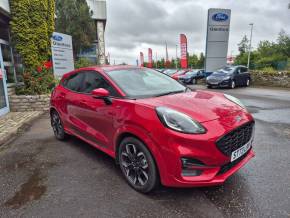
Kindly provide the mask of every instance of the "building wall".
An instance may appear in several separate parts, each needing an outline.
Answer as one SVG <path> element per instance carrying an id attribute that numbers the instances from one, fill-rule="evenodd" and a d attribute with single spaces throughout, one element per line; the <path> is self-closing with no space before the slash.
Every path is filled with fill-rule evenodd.
<path id="1" fill-rule="evenodd" d="M 1 8 L 5 11 L 9 13 L 10 13 L 9 0 L 1 0 L 0 3 L 0 8 Z"/>

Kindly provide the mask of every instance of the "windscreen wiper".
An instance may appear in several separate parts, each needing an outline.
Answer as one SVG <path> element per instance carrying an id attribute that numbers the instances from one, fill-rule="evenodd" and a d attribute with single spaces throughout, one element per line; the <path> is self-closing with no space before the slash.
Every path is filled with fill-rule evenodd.
<path id="1" fill-rule="evenodd" d="M 164 93 L 162 93 L 154 96 L 157 97 L 168 95 L 182 93 L 185 91 L 183 90 L 179 91 L 172 91 Z"/>

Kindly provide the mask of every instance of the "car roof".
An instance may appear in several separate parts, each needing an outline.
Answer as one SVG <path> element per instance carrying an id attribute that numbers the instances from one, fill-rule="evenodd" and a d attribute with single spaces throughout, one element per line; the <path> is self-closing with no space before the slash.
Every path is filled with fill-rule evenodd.
<path id="1" fill-rule="evenodd" d="M 71 75 L 75 73 L 88 71 L 93 70 L 97 71 L 101 73 L 106 73 L 115 70 L 133 69 L 142 69 L 143 67 L 134 66 L 128 65 L 112 65 L 114 66 L 108 65 L 102 65 L 98 66 L 92 66 L 80 68 L 73 71 L 67 73 L 63 75 L 62 80 L 67 78 Z"/>

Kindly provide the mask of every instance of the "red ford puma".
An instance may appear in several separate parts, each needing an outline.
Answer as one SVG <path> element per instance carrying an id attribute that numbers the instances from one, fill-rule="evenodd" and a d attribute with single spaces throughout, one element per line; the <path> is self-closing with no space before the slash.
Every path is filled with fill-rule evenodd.
<path id="1" fill-rule="evenodd" d="M 53 92 L 51 98 L 51 124 L 57 139 L 62 140 L 69 135 L 76 136 L 106 153 L 116 159 L 127 182 L 136 190 L 146 193 L 155 188 L 160 181 L 164 186 L 183 187 L 208 186 L 221 184 L 250 160 L 254 155 L 252 148 L 254 129 L 254 120 L 239 100 L 232 96 L 208 91 L 192 91 L 165 75 L 149 69 L 125 66 L 92 67 L 80 69 L 64 75 L 60 83 Z"/>

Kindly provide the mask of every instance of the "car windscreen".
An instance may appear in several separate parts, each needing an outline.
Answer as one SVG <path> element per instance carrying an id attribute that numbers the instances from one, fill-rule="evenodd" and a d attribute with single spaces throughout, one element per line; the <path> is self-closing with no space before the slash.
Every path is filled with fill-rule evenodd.
<path id="1" fill-rule="evenodd" d="M 198 73 L 198 70 L 192 70 L 190 71 L 189 71 L 185 74 L 188 75 L 194 75 Z"/>
<path id="2" fill-rule="evenodd" d="M 117 86 L 119 86 L 126 95 L 127 96 L 133 98 L 140 98 L 157 96 L 173 93 L 183 92 L 187 89 L 178 82 L 164 74 L 148 69 L 134 68 L 130 69 L 115 70 L 107 72 L 110 78 L 115 82 Z"/>
<path id="3" fill-rule="evenodd" d="M 232 74 L 233 73 L 235 68 L 231 67 L 226 67 L 224 68 L 219 70 L 213 73 L 216 74 Z"/>

